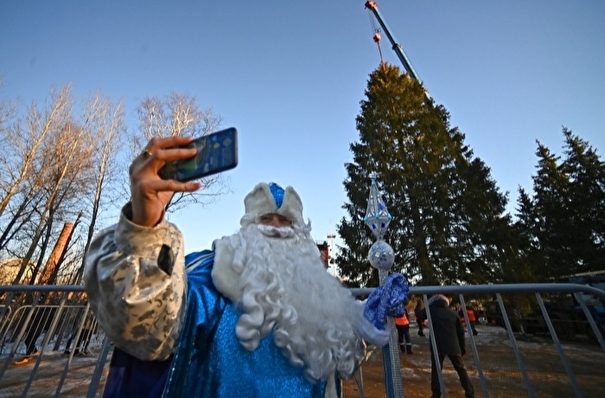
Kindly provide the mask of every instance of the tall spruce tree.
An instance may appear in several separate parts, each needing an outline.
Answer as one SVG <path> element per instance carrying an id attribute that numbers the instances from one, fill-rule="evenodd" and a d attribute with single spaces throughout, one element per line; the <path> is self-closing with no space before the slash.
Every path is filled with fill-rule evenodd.
<path id="1" fill-rule="evenodd" d="M 507 277 L 505 281 L 511 283 L 520 283 L 539 282 L 540 279 L 535 271 L 535 264 L 540 263 L 539 258 L 539 252 L 537 248 L 538 243 L 534 236 L 533 232 L 537 225 L 537 221 L 534 217 L 532 199 L 523 188 L 519 188 L 519 196 L 517 202 L 518 207 L 516 213 L 517 219 L 514 224 L 513 229 L 513 237 L 511 240 L 511 248 L 517 255 L 515 263 L 509 267 L 505 267 Z"/>
<path id="2" fill-rule="evenodd" d="M 374 240 L 364 221 L 370 183 L 374 175 L 393 218 L 385 239 L 394 249 L 396 257 L 395 267 L 420 284 L 473 283 L 493 281 L 501 276 L 501 263 L 509 235 L 509 217 L 505 215 L 506 197 L 500 193 L 490 175 L 490 171 L 480 159 L 473 157 L 473 153 L 464 142 L 464 135 L 456 128 L 450 128 L 448 112 L 443 107 L 427 102 L 423 88 L 419 82 L 402 73 L 396 66 L 384 64 L 371 73 L 359 115 L 355 118 L 360 140 L 349 145 L 354 160 L 346 165 L 348 176 L 343 183 L 349 200 L 343 207 L 349 215 L 338 224 L 338 231 L 344 243 L 337 258 L 343 275 L 351 285 L 364 286 L 378 285 L 377 273 L 372 270 L 367 260 L 367 253 Z"/>
<path id="3" fill-rule="evenodd" d="M 534 280 L 543 281 L 550 280 L 579 273 L 605 271 L 605 166 L 594 149 L 588 143 L 576 136 L 569 129 L 563 129 L 564 141 L 564 158 L 555 155 L 545 146 L 539 143 L 536 152 L 538 158 L 537 173 L 533 178 L 533 198 L 521 190 L 523 200 L 517 212 L 519 228 L 526 242 L 525 262 L 531 265 L 532 276 Z"/>

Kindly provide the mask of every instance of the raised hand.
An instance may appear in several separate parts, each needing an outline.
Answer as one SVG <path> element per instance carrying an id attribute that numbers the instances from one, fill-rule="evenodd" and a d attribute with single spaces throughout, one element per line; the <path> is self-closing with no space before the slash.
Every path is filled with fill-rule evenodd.
<path id="1" fill-rule="evenodd" d="M 168 162 L 193 157 L 198 151 L 194 148 L 179 148 L 188 144 L 192 141 L 193 137 L 169 137 L 167 138 L 153 138 L 146 146 L 142 153 L 135 158 L 129 167 L 132 207 L 132 222 L 142 226 L 152 227 L 162 220 L 165 207 L 175 192 L 193 192 L 201 187 L 201 183 L 192 181 L 183 183 L 175 180 L 163 180 L 157 172 Z"/>

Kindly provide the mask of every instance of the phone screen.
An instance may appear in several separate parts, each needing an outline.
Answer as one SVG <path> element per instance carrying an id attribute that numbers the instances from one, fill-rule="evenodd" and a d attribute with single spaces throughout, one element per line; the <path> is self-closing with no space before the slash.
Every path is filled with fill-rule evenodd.
<path id="1" fill-rule="evenodd" d="M 175 179 L 182 182 L 197 179 L 231 169 L 237 166 L 238 161 L 237 156 L 237 130 L 234 128 L 229 128 L 215 133 L 203 136 L 191 142 L 187 147 L 196 147 L 198 152 L 194 157 L 174 162 L 168 163 L 160 170 L 160 176 L 165 179 Z"/>

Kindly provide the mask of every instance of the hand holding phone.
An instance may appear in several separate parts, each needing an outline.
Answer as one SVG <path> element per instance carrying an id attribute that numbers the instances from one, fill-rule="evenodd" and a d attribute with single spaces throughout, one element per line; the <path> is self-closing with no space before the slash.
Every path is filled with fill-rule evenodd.
<path id="1" fill-rule="evenodd" d="M 167 163 L 160 169 L 159 174 L 162 179 L 174 179 L 181 182 L 197 179 L 231 169 L 236 167 L 238 163 L 237 136 L 237 130 L 233 127 L 210 134 L 205 135 L 192 141 L 187 147 L 196 147 L 197 153 L 194 157 Z"/>

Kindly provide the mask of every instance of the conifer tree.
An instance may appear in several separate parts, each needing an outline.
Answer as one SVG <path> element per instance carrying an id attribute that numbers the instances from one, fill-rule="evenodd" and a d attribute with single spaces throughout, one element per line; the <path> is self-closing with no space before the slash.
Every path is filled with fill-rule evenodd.
<path id="1" fill-rule="evenodd" d="M 374 286 L 378 284 L 377 273 L 372 270 L 367 260 L 367 253 L 374 240 L 364 221 L 370 183 L 374 175 L 393 219 L 390 224 L 385 240 L 394 248 L 396 258 L 395 267 L 416 282 L 424 284 L 473 283 L 492 281 L 500 276 L 501 259 L 508 235 L 509 217 L 503 215 L 507 199 L 498 191 L 487 166 L 473 154 L 464 141 L 464 135 L 456 128 L 450 128 L 449 115 L 445 108 L 428 102 L 421 84 L 391 65 L 384 64 L 371 73 L 360 112 L 356 119 L 359 140 L 349 145 L 354 158 L 346 167 L 348 175 L 343 183 L 349 200 L 343 207 L 348 214 L 338 224 L 338 231 L 344 243 L 337 258 L 343 275 L 351 285 Z"/>
<path id="2" fill-rule="evenodd" d="M 528 250 L 524 252 L 525 262 L 531 265 L 531 271 L 535 280 L 546 281 L 585 272 L 605 271 L 605 166 L 594 149 L 567 129 L 563 129 L 564 139 L 564 158 L 555 155 L 545 146 L 538 142 L 536 153 L 538 157 L 537 173 L 533 178 L 533 198 L 522 191 L 524 200 L 518 211 L 519 227 L 525 239 Z"/>

